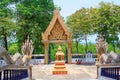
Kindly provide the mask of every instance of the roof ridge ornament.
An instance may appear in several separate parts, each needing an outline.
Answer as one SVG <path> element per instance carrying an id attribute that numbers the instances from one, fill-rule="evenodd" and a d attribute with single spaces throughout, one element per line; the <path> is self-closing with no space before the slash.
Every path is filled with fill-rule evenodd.
<path id="1" fill-rule="evenodd" d="M 60 12 L 58 7 L 57 9 L 56 7 L 55 13 L 59 14 L 58 13 Z"/>

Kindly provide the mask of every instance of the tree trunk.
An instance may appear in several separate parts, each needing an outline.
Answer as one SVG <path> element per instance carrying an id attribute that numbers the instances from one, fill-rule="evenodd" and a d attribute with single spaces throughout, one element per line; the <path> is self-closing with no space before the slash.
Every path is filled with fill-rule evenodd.
<path id="1" fill-rule="evenodd" d="M 76 51 L 78 54 L 78 41 L 76 41 Z"/>
<path id="2" fill-rule="evenodd" d="M 8 50 L 7 41 L 7 37 L 8 36 L 4 35 L 4 45 L 6 49 L 7 50 Z"/>
<path id="3" fill-rule="evenodd" d="M 85 51 L 87 54 L 88 50 L 88 46 L 87 39 L 87 35 L 85 35 L 85 45 L 86 43 Z"/>
<path id="4" fill-rule="evenodd" d="M 7 38 L 4 27 L 2 27 L 3 33 L 4 39 L 3 37 L 4 42 L 4 46 L 7 51 L 8 49 L 7 42 Z"/>
<path id="5" fill-rule="evenodd" d="M 117 46 L 119 50 L 119 54 L 120 52 L 120 41 L 118 39 L 117 42 Z"/>
<path id="6" fill-rule="evenodd" d="M 116 52 L 114 40 L 113 43 L 114 52 Z"/>

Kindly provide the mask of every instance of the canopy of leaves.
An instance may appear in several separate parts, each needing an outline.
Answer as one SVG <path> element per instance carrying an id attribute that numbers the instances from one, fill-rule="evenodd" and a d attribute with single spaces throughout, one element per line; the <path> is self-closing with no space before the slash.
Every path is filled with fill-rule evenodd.
<path id="1" fill-rule="evenodd" d="M 41 40 L 41 33 L 45 31 L 53 15 L 53 12 L 55 8 L 54 5 L 53 0 L 23 0 L 19 2 L 16 5 L 17 9 L 16 7 L 17 20 L 16 18 L 17 23 L 17 27 L 21 28 L 17 31 L 17 37 L 18 41 L 20 44 L 21 47 L 21 43 L 25 41 L 23 40 L 25 40 L 29 34 L 30 38 L 31 39 L 32 39 L 34 44 L 35 50 L 34 48 L 34 53 L 41 53 L 39 52 L 43 53 L 44 49 L 42 48 L 43 46 L 41 42 L 42 38 Z"/>
<path id="2" fill-rule="evenodd" d="M 3 46 L 7 49 L 8 49 L 7 46 L 8 48 L 7 42 L 8 44 L 7 38 L 11 36 L 12 34 L 13 36 L 13 33 L 17 28 L 16 29 L 15 24 L 12 19 L 13 19 L 12 13 L 10 7 L 8 6 L 10 3 L 10 1 L 8 0 L 4 0 L 0 2 L 0 39 L 3 40 Z"/>
<path id="3" fill-rule="evenodd" d="M 91 8 L 93 7 L 89 8 L 83 8 L 75 12 L 75 13 L 68 17 L 67 22 L 68 27 L 70 28 L 73 33 L 74 37 L 75 40 L 80 41 L 80 39 L 84 38 L 84 34 L 87 35 L 85 34 L 90 34 L 95 33 L 93 34 L 103 35 L 107 42 L 112 44 L 116 44 L 115 43 L 119 41 L 118 36 L 120 29 L 120 6 L 118 5 L 113 4 L 115 3 L 109 3 L 101 2 L 99 5 L 99 7 Z M 114 46 L 116 45 L 112 45 Z"/>
<path id="4" fill-rule="evenodd" d="M 90 34 L 92 30 L 91 22 L 90 15 L 90 10 L 88 9 L 83 8 L 79 10 L 75 12 L 75 13 L 68 17 L 67 22 L 67 24 L 70 29 L 73 33 L 74 38 L 78 38 L 82 37 L 86 34 Z"/>

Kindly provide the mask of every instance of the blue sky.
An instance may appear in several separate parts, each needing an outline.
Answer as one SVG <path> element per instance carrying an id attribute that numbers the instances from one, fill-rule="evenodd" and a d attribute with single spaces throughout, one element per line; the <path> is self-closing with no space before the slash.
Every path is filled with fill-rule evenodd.
<path id="1" fill-rule="evenodd" d="M 84 7 L 84 8 L 97 7 L 98 7 L 100 2 L 102 1 L 107 2 L 113 2 L 115 4 L 120 5 L 120 0 L 53 0 L 55 5 L 58 5 L 56 6 L 61 7 L 61 12 L 60 10 L 61 16 L 63 16 L 66 21 L 66 18 L 78 10 Z M 97 43 L 95 42 L 97 41 L 95 41 L 97 37 L 95 36 L 97 35 L 95 35 L 89 36 L 89 40 L 88 38 L 89 42 Z M 85 43 L 83 40 L 82 43 Z"/>
<path id="2" fill-rule="evenodd" d="M 77 10 L 81 9 L 83 7 L 87 8 L 94 7 L 98 7 L 98 6 L 101 1 L 108 2 L 112 2 L 116 4 L 120 5 L 120 0 L 53 0 L 55 5 L 58 5 L 56 6 L 61 7 L 61 12 L 60 10 L 61 15 L 65 18 L 68 16 L 69 16 Z"/>

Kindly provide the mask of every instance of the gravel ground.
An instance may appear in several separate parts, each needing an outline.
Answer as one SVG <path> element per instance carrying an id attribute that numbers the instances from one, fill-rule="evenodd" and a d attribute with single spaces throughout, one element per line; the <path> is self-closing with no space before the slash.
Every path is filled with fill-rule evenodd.
<path id="1" fill-rule="evenodd" d="M 54 68 L 54 64 L 49 64 L 47 65 L 41 64 L 37 65 L 33 65 L 33 71 L 32 69 L 33 73 L 32 75 L 33 79 L 34 80 L 97 80 L 95 79 L 97 75 L 96 74 L 96 66 L 94 65 L 82 65 L 70 64 L 66 64 L 66 67 L 68 71 L 68 74 L 66 75 L 54 75 L 53 76 L 52 71 Z"/>

